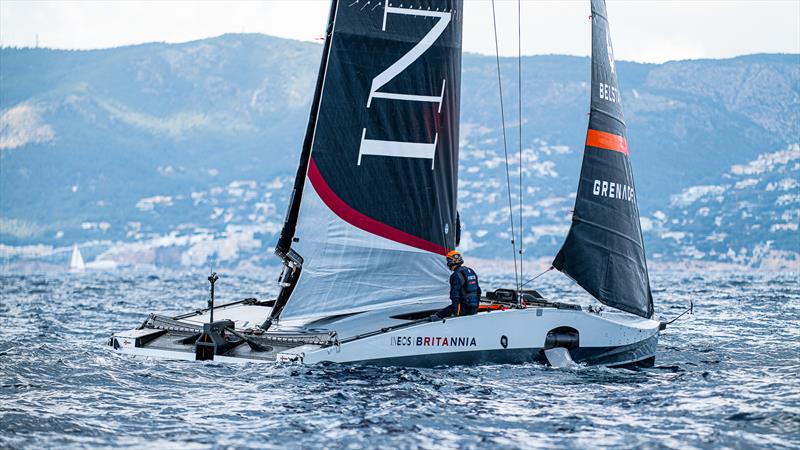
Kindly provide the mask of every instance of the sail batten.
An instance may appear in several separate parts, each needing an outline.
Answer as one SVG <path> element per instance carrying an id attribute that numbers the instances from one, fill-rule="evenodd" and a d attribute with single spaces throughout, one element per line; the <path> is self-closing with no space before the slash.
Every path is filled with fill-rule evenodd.
<path id="1" fill-rule="evenodd" d="M 571 219 L 575 222 L 582 223 L 587 225 L 604 231 L 605 232 L 615 235 L 622 239 L 624 239 L 636 246 L 643 249 L 641 242 L 613 228 L 605 226 L 599 223 L 588 220 L 583 219 L 579 217 L 574 217 Z"/>
<path id="2" fill-rule="evenodd" d="M 631 163 L 629 146 L 605 5 L 605 0 L 591 0 L 592 20 L 592 72 L 590 117 L 571 228 L 563 245 L 553 261 L 553 266 L 566 274 L 602 303 L 647 318 L 653 316 L 653 305 Z"/>

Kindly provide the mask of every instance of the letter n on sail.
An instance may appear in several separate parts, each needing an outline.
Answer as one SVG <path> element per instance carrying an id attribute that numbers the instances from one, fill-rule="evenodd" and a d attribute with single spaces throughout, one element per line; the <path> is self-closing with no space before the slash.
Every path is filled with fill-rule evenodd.
<path id="1" fill-rule="evenodd" d="M 416 158 L 431 159 L 431 169 L 434 168 L 436 146 L 438 142 L 438 132 L 435 136 L 434 142 L 430 144 L 424 143 L 395 141 L 377 140 L 372 140 L 366 139 L 367 128 L 363 128 L 361 142 L 358 159 L 358 165 L 361 165 L 363 155 L 369 155 L 393 157 Z"/>
<path id="2" fill-rule="evenodd" d="M 367 101 L 366 107 L 371 108 L 373 98 L 379 98 L 397 101 L 430 102 L 438 105 L 437 113 L 441 113 L 442 104 L 444 99 L 446 83 L 447 79 L 443 78 L 439 95 L 434 95 L 415 93 L 401 93 L 378 91 L 421 57 L 443 33 L 451 21 L 452 11 L 442 12 L 389 6 L 387 1 L 384 8 L 382 31 L 386 31 L 388 14 L 394 14 L 437 19 L 434 25 L 426 35 L 412 48 L 405 54 L 373 79 Z M 371 139 L 366 139 L 367 129 L 363 128 L 357 164 L 361 165 L 363 156 L 367 155 L 376 156 L 431 159 L 431 170 L 434 170 L 436 148 L 438 143 L 438 132 L 434 132 L 434 139 L 432 143 Z"/>

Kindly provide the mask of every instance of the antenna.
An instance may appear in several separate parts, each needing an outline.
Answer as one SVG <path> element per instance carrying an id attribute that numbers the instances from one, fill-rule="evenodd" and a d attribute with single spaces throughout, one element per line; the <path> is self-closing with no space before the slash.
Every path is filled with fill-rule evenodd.
<path id="1" fill-rule="evenodd" d="M 215 283 L 219 278 L 216 273 L 212 271 L 208 279 L 210 283 L 210 299 L 208 304 L 210 311 L 210 323 L 214 323 L 214 307 L 215 287 Z"/>

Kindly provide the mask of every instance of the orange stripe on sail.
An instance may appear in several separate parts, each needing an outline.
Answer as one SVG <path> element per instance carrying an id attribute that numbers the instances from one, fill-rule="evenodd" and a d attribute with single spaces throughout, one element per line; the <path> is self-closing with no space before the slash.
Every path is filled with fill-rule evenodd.
<path id="1" fill-rule="evenodd" d="M 590 146 L 618 152 L 629 155 L 628 145 L 627 141 L 624 137 L 592 129 L 589 129 L 587 134 L 586 145 Z"/>

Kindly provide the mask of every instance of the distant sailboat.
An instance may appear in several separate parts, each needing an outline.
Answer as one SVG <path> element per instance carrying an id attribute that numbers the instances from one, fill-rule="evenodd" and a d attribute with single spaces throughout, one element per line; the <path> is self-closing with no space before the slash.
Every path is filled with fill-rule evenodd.
<path id="1" fill-rule="evenodd" d="M 73 245 L 72 253 L 70 261 L 69 269 L 72 271 L 83 271 L 85 268 L 85 264 L 77 244 Z"/>

